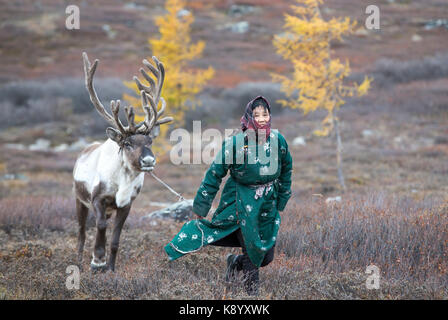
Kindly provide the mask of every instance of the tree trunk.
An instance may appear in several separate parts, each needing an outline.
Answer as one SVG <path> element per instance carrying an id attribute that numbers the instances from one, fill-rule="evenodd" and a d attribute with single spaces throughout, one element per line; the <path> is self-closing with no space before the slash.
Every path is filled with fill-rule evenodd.
<path id="1" fill-rule="evenodd" d="M 339 122 L 335 115 L 333 118 L 334 127 L 336 135 L 337 151 L 337 161 L 338 179 L 344 193 L 346 190 L 345 181 L 342 169 L 342 146 L 340 133 L 339 126 Z"/>
<path id="2" fill-rule="evenodd" d="M 339 122 L 336 116 L 336 110 L 333 110 L 333 126 L 336 134 L 337 152 L 337 161 L 338 179 L 340 184 L 342 188 L 342 192 L 346 191 L 345 181 L 342 169 L 342 146 L 340 133 L 339 128 Z M 327 36 L 327 48 L 326 46 L 327 53 L 326 72 L 327 74 L 326 78 L 328 82 L 328 70 L 330 62 L 330 44 L 329 33 Z M 319 6 L 317 6 L 316 9 L 318 15 L 322 20 L 322 17 Z M 331 100 L 334 101 L 335 92 L 333 88 L 331 95 Z"/>

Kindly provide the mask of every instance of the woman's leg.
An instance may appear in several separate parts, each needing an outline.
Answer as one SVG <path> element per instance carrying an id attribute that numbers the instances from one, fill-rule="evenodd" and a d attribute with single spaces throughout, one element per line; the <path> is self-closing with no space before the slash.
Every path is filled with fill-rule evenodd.
<path id="1" fill-rule="evenodd" d="M 275 243 L 274 245 L 266 254 L 261 264 L 261 267 L 265 267 L 266 266 L 273 261 L 274 257 Z"/>
<path id="2" fill-rule="evenodd" d="M 240 229 L 237 229 L 237 230 L 233 232 L 225 237 L 212 243 L 209 244 L 215 246 L 234 247 L 240 247 L 241 245 L 237 234 L 240 233 Z"/>
<path id="3" fill-rule="evenodd" d="M 227 257 L 227 265 L 225 277 L 225 282 L 231 282 L 235 279 L 237 272 L 241 271 L 242 269 L 241 261 L 242 255 L 229 254 Z M 233 247 L 241 247 L 242 240 L 241 231 L 242 230 L 238 229 L 225 237 L 210 244 L 214 246 Z"/>
<path id="4" fill-rule="evenodd" d="M 240 270 L 242 270 L 244 278 L 244 285 L 246 292 L 250 295 L 258 295 L 259 275 L 259 270 L 251 261 L 247 253 L 244 243 L 243 237 L 240 228 L 237 236 L 242 248 L 242 254 L 237 256 L 236 262 Z"/>
<path id="5" fill-rule="evenodd" d="M 242 254 L 238 255 L 228 255 L 227 260 L 226 281 L 230 282 L 235 276 L 235 272 L 243 271 L 245 288 L 249 295 L 255 295 L 258 293 L 259 279 L 259 269 L 250 260 L 245 247 L 241 229 L 238 229 L 228 236 L 216 242 L 212 243 L 212 245 L 223 246 L 230 246 L 234 247 L 238 246 L 242 246 Z M 271 263 L 274 257 L 274 252 L 275 244 L 266 254 L 261 265 L 263 267 Z"/>
<path id="6" fill-rule="evenodd" d="M 241 259 L 242 269 L 244 277 L 244 286 L 246 290 L 246 292 L 250 295 L 257 295 L 258 293 L 259 281 L 259 268 L 256 267 L 250 260 L 247 254 L 243 254 Z"/>

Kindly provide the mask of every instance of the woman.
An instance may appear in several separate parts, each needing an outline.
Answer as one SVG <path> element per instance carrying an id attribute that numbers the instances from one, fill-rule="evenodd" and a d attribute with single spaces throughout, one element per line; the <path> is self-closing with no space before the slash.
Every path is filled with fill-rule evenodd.
<path id="1" fill-rule="evenodd" d="M 192 220 L 184 224 L 181 230 L 164 249 L 172 261 L 186 254 L 197 251 L 205 245 L 211 245 L 235 247 L 242 247 L 242 255 L 228 255 L 227 264 L 226 281 L 231 281 L 237 272 L 242 271 L 244 276 L 244 283 L 247 293 L 253 295 L 258 294 L 259 268 L 268 264 L 273 260 L 275 243 L 281 219 L 279 212 L 283 211 L 291 195 L 292 160 L 285 138 L 276 130 L 271 130 L 271 110 L 268 102 L 263 96 L 258 96 L 247 104 L 241 123 L 242 132 L 228 138 L 224 142 L 220 151 L 207 171 L 193 202 L 193 212 L 202 217 L 206 217 L 223 179 L 229 170 L 230 176 L 225 184 L 218 207 L 211 221 L 204 219 Z"/>

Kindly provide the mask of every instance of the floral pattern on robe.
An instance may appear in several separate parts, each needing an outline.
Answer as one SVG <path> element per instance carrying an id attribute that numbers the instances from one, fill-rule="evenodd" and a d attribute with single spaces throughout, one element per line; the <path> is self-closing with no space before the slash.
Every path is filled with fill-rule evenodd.
<path id="1" fill-rule="evenodd" d="M 283 211 L 291 195 L 292 158 L 285 138 L 276 130 L 272 130 L 268 138 L 257 145 L 254 139 L 247 139 L 248 131 L 227 138 L 222 144 L 222 148 L 207 171 L 198 190 L 193 203 L 193 212 L 205 218 L 219 189 L 222 180 L 230 171 L 230 175 L 224 186 L 218 207 L 215 211 L 211 220 L 203 219 L 192 220 L 185 223 L 179 232 L 170 243 L 165 246 L 165 251 L 172 260 L 179 258 L 185 254 L 197 251 L 203 247 L 223 238 L 240 228 L 248 255 L 253 264 L 259 267 L 266 253 L 275 243 L 281 220 L 279 211 Z"/>

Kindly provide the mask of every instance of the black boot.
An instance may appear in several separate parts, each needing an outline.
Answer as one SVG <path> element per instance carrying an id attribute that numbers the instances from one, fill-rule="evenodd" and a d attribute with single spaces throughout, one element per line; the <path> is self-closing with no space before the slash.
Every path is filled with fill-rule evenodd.
<path id="1" fill-rule="evenodd" d="M 257 296 L 259 292 L 259 269 L 252 263 L 247 255 L 243 255 L 241 260 L 242 264 L 242 268 L 244 276 L 244 286 L 246 291 L 248 295 L 253 296 Z"/>
<path id="2" fill-rule="evenodd" d="M 259 292 L 259 270 L 257 269 L 249 272 L 248 273 L 245 278 L 244 283 L 245 289 L 248 295 L 253 296 L 258 296 Z"/>
<path id="3" fill-rule="evenodd" d="M 227 259 L 227 265 L 225 279 L 226 282 L 233 282 L 235 279 L 239 270 L 240 272 L 242 268 L 241 263 L 241 255 L 228 254 Z"/>

